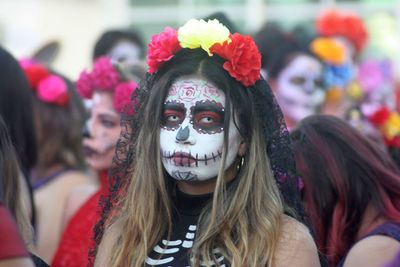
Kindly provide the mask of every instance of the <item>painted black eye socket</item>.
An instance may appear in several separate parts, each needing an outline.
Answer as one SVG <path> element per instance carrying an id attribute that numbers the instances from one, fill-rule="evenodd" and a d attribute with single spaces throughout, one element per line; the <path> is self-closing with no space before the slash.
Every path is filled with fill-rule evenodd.
<path id="1" fill-rule="evenodd" d="M 200 127 L 201 128 L 205 129 L 206 128 L 219 127 L 223 126 L 223 117 L 220 113 L 212 111 L 201 111 L 194 114 L 194 119 L 193 121 L 195 125 Z"/>
<path id="2" fill-rule="evenodd" d="M 165 109 L 162 116 L 162 122 L 163 126 L 170 127 L 176 127 L 180 125 L 183 121 L 185 117 L 185 115 L 183 111 L 176 110 L 170 109 Z"/>
<path id="3" fill-rule="evenodd" d="M 303 85 L 305 83 L 305 79 L 304 77 L 296 76 L 294 78 L 293 76 L 290 80 L 291 83 L 298 85 Z"/>

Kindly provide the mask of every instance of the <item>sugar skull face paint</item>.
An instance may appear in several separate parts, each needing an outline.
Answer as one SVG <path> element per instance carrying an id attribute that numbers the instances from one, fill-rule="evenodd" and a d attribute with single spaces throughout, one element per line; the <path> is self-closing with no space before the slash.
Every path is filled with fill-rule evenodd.
<path id="1" fill-rule="evenodd" d="M 226 99 L 223 91 L 217 88 L 209 82 L 198 78 L 182 78 L 173 83 L 164 103 L 160 136 L 160 146 L 163 165 L 167 172 L 174 178 L 178 180 L 193 181 L 203 181 L 216 177 L 222 162 L 222 153 L 224 142 L 224 120 Z M 232 165 L 237 155 L 241 139 L 239 132 L 231 118 L 229 125 L 229 133 L 228 148 L 225 169 Z"/>
<path id="2" fill-rule="evenodd" d="M 322 84 L 322 75 L 323 67 L 317 60 L 307 55 L 297 55 L 286 67 L 277 78 L 275 91 L 277 99 L 286 117 L 289 117 L 292 121 L 297 122 L 305 117 L 316 113 L 324 101 L 325 95 Z"/>
<path id="3" fill-rule="evenodd" d="M 87 125 L 89 136 L 83 139 L 83 145 L 87 162 L 92 169 L 97 171 L 106 170 L 111 167 L 116 145 L 118 140 L 121 128 L 120 123 L 120 114 L 116 112 L 113 106 L 113 95 L 109 92 L 95 91 L 93 95 L 93 103 L 90 112 L 91 114 L 89 120 L 87 121 Z"/>

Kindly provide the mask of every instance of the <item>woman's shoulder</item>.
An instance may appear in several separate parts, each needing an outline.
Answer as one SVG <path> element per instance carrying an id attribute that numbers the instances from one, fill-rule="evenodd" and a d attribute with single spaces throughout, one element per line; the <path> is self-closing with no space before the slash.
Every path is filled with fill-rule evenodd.
<path id="1" fill-rule="evenodd" d="M 316 245 L 307 227 L 303 224 L 293 218 L 286 215 L 282 215 L 282 223 L 277 246 L 274 258 L 274 266 L 278 267 L 283 266 L 289 267 L 294 266 L 300 267 L 305 266 L 311 267 L 312 266 L 320 266 Z"/>
<path id="2" fill-rule="evenodd" d="M 364 267 L 373 266 L 382 266 L 389 261 L 394 258 L 396 254 L 400 249 L 400 242 L 393 238 L 388 236 L 380 235 L 373 235 L 365 238 L 357 242 L 350 250 L 348 254 L 344 263 L 344 266 L 366 266 Z"/>

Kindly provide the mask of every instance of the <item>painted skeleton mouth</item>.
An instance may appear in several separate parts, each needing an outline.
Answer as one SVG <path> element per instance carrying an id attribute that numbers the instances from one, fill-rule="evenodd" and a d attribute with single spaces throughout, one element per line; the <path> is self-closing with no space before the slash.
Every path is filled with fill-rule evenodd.
<path id="1" fill-rule="evenodd" d="M 205 166 L 212 162 L 216 162 L 217 159 L 222 158 L 222 153 L 218 150 L 217 153 L 211 153 L 211 155 L 199 155 L 197 152 L 194 156 L 190 152 L 188 153 L 180 151 L 178 152 L 174 151 L 173 153 L 165 151 L 162 151 L 162 157 L 167 160 L 171 160 L 175 166 L 184 166 L 189 167 L 194 166 L 198 166 L 199 162 L 204 162 Z"/>

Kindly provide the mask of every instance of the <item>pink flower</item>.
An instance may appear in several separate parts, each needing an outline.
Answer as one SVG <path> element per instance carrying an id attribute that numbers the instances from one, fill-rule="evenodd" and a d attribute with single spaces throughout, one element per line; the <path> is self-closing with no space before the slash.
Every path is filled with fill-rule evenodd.
<path id="1" fill-rule="evenodd" d="M 90 100 L 93 94 L 93 87 L 92 78 L 91 74 L 85 71 L 82 71 L 78 80 L 76 84 L 76 87 L 77 91 L 82 97 Z"/>
<path id="2" fill-rule="evenodd" d="M 66 83 L 63 79 L 55 75 L 50 75 L 39 83 L 37 90 L 37 95 L 40 100 L 47 103 L 55 104 L 60 106 L 64 106 L 68 103 L 69 99 L 68 90 Z"/>
<path id="3" fill-rule="evenodd" d="M 117 69 L 113 65 L 110 58 L 106 57 L 99 57 L 94 64 L 92 74 L 91 73 L 93 85 L 95 89 L 102 90 L 109 90 L 113 88 L 120 82 L 121 78 Z"/>
<path id="4" fill-rule="evenodd" d="M 132 82 L 125 82 L 121 83 L 115 88 L 113 100 L 114 107 L 117 112 L 122 113 L 122 111 L 126 111 L 129 115 L 133 115 L 133 110 L 134 104 L 131 100 L 132 95 L 134 91 L 137 87 L 137 85 L 135 82 L 131 81 Z"/>
<path id="5" fill-rule="evenodd" d="M 153 35 L 151 41 L 148 46 L 148 50 L 147 63 L 149 67 L 148 72 L 151 74 L 157 71 L 160 66 L 165 62 L 170 60 L 181 48 L 178 39 L 176 30 L 170 27 L 166 27 L 164 31 L 157 35 Z"/>

